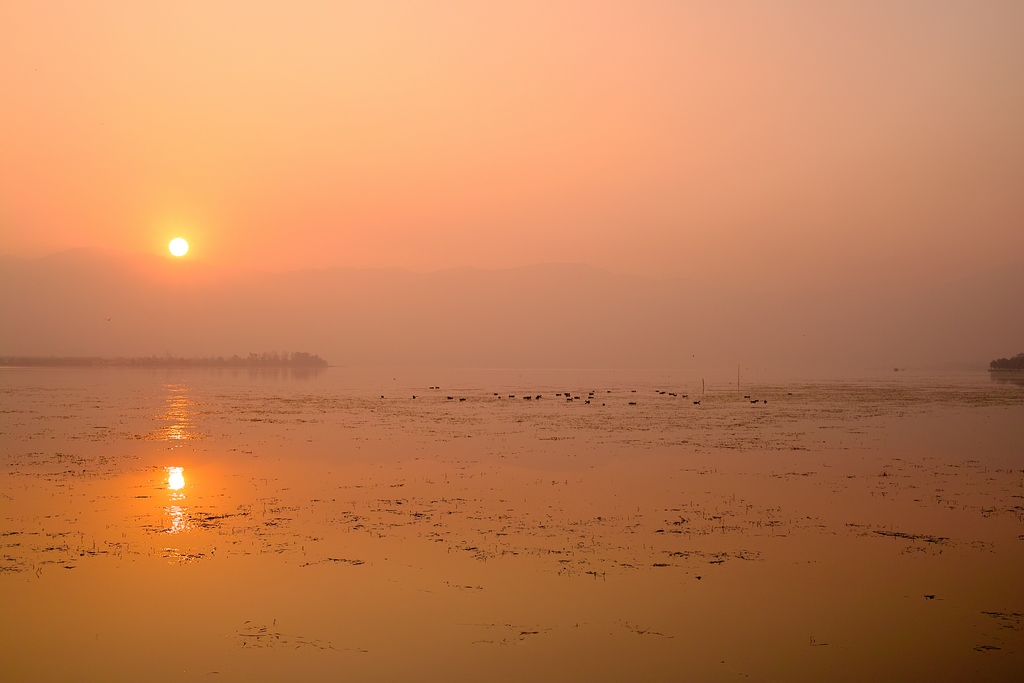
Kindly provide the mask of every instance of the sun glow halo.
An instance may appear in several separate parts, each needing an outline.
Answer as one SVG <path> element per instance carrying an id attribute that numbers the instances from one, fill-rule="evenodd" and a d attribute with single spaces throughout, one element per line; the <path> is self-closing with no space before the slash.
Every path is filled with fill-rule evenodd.
<path id="1" fill-rule="evenodd" d="M 176 237 L 169 242 L 169 250 L 172 255 L 176 257 L 180 257 L 185 255 L 189 249 L 188 243 L 184 238 Z"/>

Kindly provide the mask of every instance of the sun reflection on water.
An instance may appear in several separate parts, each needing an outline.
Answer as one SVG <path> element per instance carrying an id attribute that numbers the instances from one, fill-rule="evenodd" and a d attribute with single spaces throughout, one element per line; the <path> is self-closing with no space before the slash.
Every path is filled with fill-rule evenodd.
<path id="1" fill-rule="evenodd" d="M 179 466 L 170 466 L 165 468 L 167 475 L 166 485 L 172 502 L 178 503 L 187 499 L 183 490 L 185 486 L 184 468 Z M 188 531 L 190 527 L 188 509 L 177 504 L 164 507 L 164 514 L 169 518 L 170 526 L 164 530 L 168 533 L 175 534 Z"/>
<path id="2" fill-rule="evenodd" d="M 168 477 L 167 485 L 169 490 L 177 491 L 183 488 L 185 484 L 182 467 L 167 467 Z"/>
<path id="3" fill-rule="evenodd" d="M 170 528 L 165 531 L 168 533 L 175 534 L 190 530 L 189 518 L 186 514 L 186 509 L 175 505 L 164 508 L 164 512 L 170 518 Z"/>
<path id="4" fill-rule="evenodd" d="M 197 438 L 191 418 L 195 402 L 189 398 L 189 387 L 183 383 L 178 384 L 165 384 L 163 388 L 167 391 L 165 411 L 155 419 L 168 423 L 156 432 L 157 438 L 174 441 L 187 440 Z"/>
<path id="5" fill-rule="evenodd" d="M 182 467 L 167 467 L 167 488 L 170 493 L 170 499 L 174 501 L 180 501 L 186 498 L 185 494 L 183 490 L 185 486 L 185 481 Z"/>

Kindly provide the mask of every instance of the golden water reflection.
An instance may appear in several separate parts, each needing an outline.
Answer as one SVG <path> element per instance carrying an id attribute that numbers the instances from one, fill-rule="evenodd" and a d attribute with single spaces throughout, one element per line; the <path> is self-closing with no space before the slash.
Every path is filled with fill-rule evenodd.
<path id="1" fill-rule="evenodd" d="M 173 466 L 165 468 L 167 472 L 167 488 L 170 493 L 170 499 L 173 501 L 181 501 L 185 500 L 186 496 L 183 490 L 185 486 L 185 481 L 182 467 Z"/>
<path id="2" fill-rule="evenodd" d="M 187 440 L 196 438 L 192 417 L 192 407 L 196 404 L 189 398 L 189 387 L 184 384 L 165 384 L 163 388 L 167 391 L 165 412 L 157 418 L 169 424 L 159 430 L 161 438 L 169 440 Z"/>
<path id="3" fill-rule="evenodd" d="M 177 491 L 183 488 L 185 484 L 182 467 L 168 467 L 167 470 L 168 476 L 167 485 L 169 490 L 173 491 Z"/>
<path id="4" fill-rule="evenodd" d="M 185 485 L 184 468 L 179 466 L 170 466 L 165 468 L 167 475 L 167 488 L 170 493 L 170 500 L 177 503 L 184 501 L 186 497 L 183 491 Z M 190 527 L 188 513 L 188 509 L 177 504 L 173 504 L 163 509 L 165 515 L 169 520 L 169 527 L 166 532 L 172 534 L 188 531 Z"/>
<path id="5" fill-rule="evenodd" d="M 187 509 L 176 505 L 172 505 L 164 508 L 164 512 L 170 521 L 170 525 L 166 532 L 172 534 L 181 533 L 190 529 L 189 519 L 186 513 Z"/>
<path id="6" fill-rule="evenodd" d="M 909 377 L 899 382 L 758 387 L 759 405 L 724 392 L 705 396 L 701 406 L 644 387 L 604 393 L 601 402 L 505 401 L 481 392 L 460 405 L 441 396 L 399 399 L 382 411 L 376 397 L 336 390 L 285 392 L 279 385 L 213 386 L 187 382 L 187 396 L 160 383 L 145 400 L 147 422 L 92 443 L 79 437 L 98 420 L 90 395 L 66 406 L 28 380 L 13 393 L 0 392 L 0 410 L 37 409 L 53 426 L 49 433 L 15 411 L 2 420 L 0 484 L 0 677 L 70 680 L 82 674 L 61 662 L 107 662 L 114 678 L 161 677 L 168 636 L 175 639 L 175 664 L 192 672 L 233 671 L 250 681 L 300 667 L 309 678 L 327 678 L 347 666 L 354 678 L 474 680 L 482 669 L 538 678 L 601 678 L 634 666 L 644 677 L 672 679 L 684 663 L 696 681 L 740 677 L 723 666 L 750 668 L 750 679 L 802 680 L 865 677 L 886 668 L 908 678 L 954 679 L 953 672 L 975 670 L 979 679 L 1011 681 L 1022 668 L 1020 567 L 1024 561 L 1024 518 L 1020 513 L 1024 394 L 1016 386 L 985 381 L 948 385 Z M 105 424 L 132 424 L 141 401 L 132 383 L 110 394 Z M 165 440 L 164 427 L 189 423 L 204 443 Z M 160 590 L 190 597 L 183 609 L 160 610 Z M 182 409 L 181 422 L 160 421 L 174 404 Z M 161 443 L 137 444 L 137 433 L 149 433 Z"/>

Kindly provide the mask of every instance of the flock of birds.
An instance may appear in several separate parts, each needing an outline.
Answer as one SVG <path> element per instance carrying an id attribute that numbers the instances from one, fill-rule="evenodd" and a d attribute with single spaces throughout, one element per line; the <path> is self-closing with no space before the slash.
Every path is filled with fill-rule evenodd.
<path id="1" fill-rule="evenodd" d="M 556 393 L 555 396 L 559 398 L 564 397 L 567 402 L 580 401 L 582 394 L 565 391 Z M 653 390 L 660 395 L 667 395 L 672 397 L 689 398 L 688 393 L 669 392 L 662 390 Z M 539 400 L 543 399 L 543 394 L 528 394 L 521 396 L 521 400 Z M 586 398 L 582 399 L 587 406 L 595 399 L 596 390 L 592 390 L 587 393 Z M 767 399 L 752 399 L 750 394 L 743 397 L 749 400 L 751 404 L 768 403 Z M 447 394 L 446 399 L 450 401 L 457 400 L 455 396 Z M 497 392 L 492 392 L 492 396 L 501 399 L 503 396 Z M 508 399 L 517 399 L 516 394 L 507 394 Z M 467 397 L 457 397 L 459 402 L 467 402 Z M 430 386 L 429 390 L 440 390 L 441 386 Z M 701 399 L 692 401 L 694 405 L 701 405 Z M 637 405 L 637 401 L 629 401 L 629 406 Z M 417 399 L 419 395 L 413 394 L 411 399 Z M 380 399 L 386 399 L 385 395 L 381 394 Z M 606 394 L 611 394 L 612 390 L 606 390 Z M 634 388 L 630 393 L 638 393 Z M 607 405 L 602 402 L 602 406 Z"/>

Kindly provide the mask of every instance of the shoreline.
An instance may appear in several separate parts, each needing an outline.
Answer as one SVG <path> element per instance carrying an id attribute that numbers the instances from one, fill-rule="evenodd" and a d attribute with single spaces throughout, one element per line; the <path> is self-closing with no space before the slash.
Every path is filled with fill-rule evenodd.
<path id="1" fill-rule="evenodd" d="M 243 358 L 236 356 L 231 358 L 199 358 L 195 359 L 147 357 L 121 358 L 81 357 L 0 357 L 0 367 L 7 368 L 115 368 L 138 369 L 231 369 L 244 370 L 267 369 L 320 370 L 329 367 L 328 363 L 317 357 L 294 361 L 282 358 Z"/>

